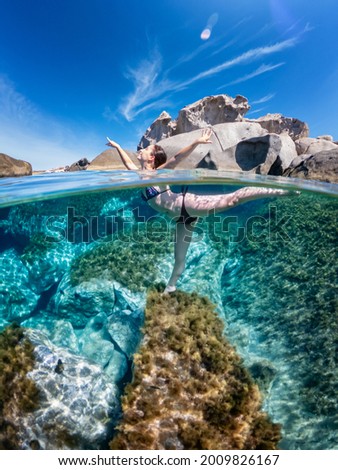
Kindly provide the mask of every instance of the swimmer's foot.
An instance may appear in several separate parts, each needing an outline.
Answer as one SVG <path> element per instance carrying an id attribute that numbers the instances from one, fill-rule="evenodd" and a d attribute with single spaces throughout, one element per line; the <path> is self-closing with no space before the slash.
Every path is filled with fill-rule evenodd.
<path id="1" fill-rule="evenodd" d="M 168 294 L 172 293 L 176 291 L 176 286 L 167 285 L 163 293 L 164 294 Z"/>

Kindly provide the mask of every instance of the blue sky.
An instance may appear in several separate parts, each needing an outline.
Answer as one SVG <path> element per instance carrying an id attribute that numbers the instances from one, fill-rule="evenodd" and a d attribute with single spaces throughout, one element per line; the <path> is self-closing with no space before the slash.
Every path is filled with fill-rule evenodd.
<path id="1" fill-rule="evenodd" d="M 224 93 L 234 97 L 237 93 L 247 97 L 252 107 L 246 117 L 255 118 L 272 111 L 303 120 L 309 124 L 311 137 L 329 133 L 338 140 L 338 6 L 336 0 L 309 1 L 305 0 L 141 0 L 29 0 L 0 0 L 1 27 L 0 32 L 0 151 L 14 157 L 30 161 L 35 169 L 51 168 L 71 163 L 83 157 L 91 159 L 105 149 L 105 135 L 109 136 L 128 149 L 134 150 L 141 136 L 154 119 L 165 109 L 174 119 L 182 107 L 208 95 Z"/>

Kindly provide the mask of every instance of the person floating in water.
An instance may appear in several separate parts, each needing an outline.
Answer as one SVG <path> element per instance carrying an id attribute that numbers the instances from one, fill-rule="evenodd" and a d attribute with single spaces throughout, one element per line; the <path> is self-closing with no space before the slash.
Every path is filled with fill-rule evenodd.
<path id="1" fill-rule="evenodd" d="M 245 187 L 229 194 L 215 195 L 199 195 L 188 192 L 186 187 L 179 193 L 173 193 L 169 187 L 150 186 L 142 189 L 142 195 L 150 207 L 161 213 L 165 213 L 175 220 L 177 225 L 175 245 L 175 260 L 173 270 L 164 292 L 169 293 L 176 291 L 176 284 L 185 267 L 186 255 L 189 247 L 194 226 L 199 217 L 207 216 L 212 211 L 216 213 L 246 202 L 261 198 L 290 195 L 290 191 L 260 187 Z M 203 131 L 200 137 L 172 157 L 168 159 L 162 147 L 158 145 L 150 145 L 144 149 L 140 150 L 137 157 L 140 162 L 141 169 L 153 171 L 161 169 L 173 169 L 183 160 L 199 145 L 211 143 L 212 130 L 208 128 Z M 118 144 L 107 137 L 108 145 L 116 149 L 123 163 L 128 170 L 141 170 L 133 162 L 125 151 Z"/>

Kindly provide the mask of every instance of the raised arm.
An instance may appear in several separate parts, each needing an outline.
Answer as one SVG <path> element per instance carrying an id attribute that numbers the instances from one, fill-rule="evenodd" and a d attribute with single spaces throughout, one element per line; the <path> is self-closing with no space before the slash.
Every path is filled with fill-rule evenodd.
<path id="1" fill-rule="evenodd" d="M 107 137 L 108 142 L 106 145 L 114 148 L 117 150 L 120 157 L 123 163 L 129 171 L 130 170 L 139 170 L 138 166 L 135 165 L 132 161 L 128 155 L 120 146 L 120 145 L 113 141 Z"/>
<path id="2" fill-rule="evenodd" d="M 163 169 L 167 168 L 172 169 L 176 167 L 183 159 L 190 155 L 195 148 L 200 144 L 204 144 L 213 143 L 210 139 L 213 131 L 209 128 L 203 130 L 202 135 L 191 144 L 185 147 L 179 151 L 176 155 L 172 157 L 165 163 L 156 169 Z"/>

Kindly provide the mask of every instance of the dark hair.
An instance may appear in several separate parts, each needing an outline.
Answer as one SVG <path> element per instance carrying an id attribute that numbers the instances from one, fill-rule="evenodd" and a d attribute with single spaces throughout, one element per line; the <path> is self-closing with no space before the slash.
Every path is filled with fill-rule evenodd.
<path id="1" fill-rule="evenodd" d="M 158 145 L 153 145 L 154 148 L 152 153 L 154 156 L 155 157 L 154 164 L 155 169 L 162 165 L 163 164 L 167 161 L 167 156 L 165 152 L 162 147 Z"/>

